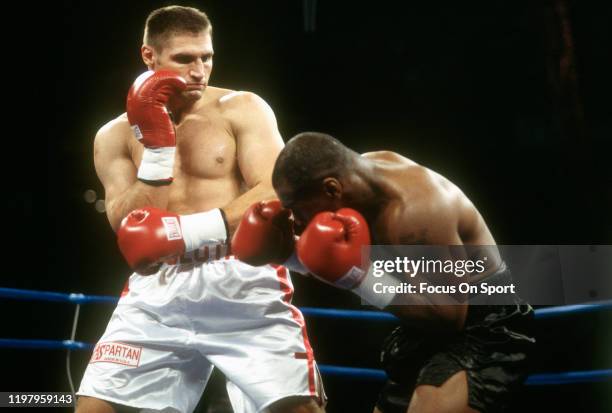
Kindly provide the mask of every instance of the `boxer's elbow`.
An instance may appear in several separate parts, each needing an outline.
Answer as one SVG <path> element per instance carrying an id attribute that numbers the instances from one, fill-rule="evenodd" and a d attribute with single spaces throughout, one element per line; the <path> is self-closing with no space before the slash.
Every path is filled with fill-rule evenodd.
<path id="1" fill-rule="evenodd" d="M 123 218 L 117 214 L 108 210 L 107 211 L 107 218 L 113 231 L 116 233 L 118 230 L 121 224 L 121 222 Z"/>
<path id="2" fill-rule="evenodd" d="M 124 217 L 130 212 L 128 211 L 124 211 L 117 202 L 108 202 L 108 200 L 105 204 L 106 215 L 112 230 L 116 233 L 118 230 Z"/>

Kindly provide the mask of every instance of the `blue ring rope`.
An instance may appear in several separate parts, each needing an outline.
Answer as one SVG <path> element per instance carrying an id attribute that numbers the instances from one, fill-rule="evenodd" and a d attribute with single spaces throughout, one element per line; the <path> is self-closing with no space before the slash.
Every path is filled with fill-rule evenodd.
<path id="1" fill-rule="evenodd" d="M 0 287 L 0 297 L 27 300 L 37 300 L 63 302 L 68 302 L 76 304 L 95 303 L 115 303 L 120 299 L 113 296 L 73 294 L 27 290 Z M 399 320 L 395 316 L 390 313 L 375 311 L 331 309 L 307 307 L 301 307 L 300 309 L 305 316 L 314 317 L 323 317 L 369 321 L 397 322 Z M 535 310 L 535 317 L 538 319 L 545 319 L 572 314 L 588 313 L 598 311 L 612 310 L 612 300 L 608 300 L 594 303 L 562 306 L 544 308 Z"/>
<path id="2" fill-rule="evenodd" d="M 525 384 L 530 386 L 541 385 L 555 385 L 576 383 L 593 382 L 612 381 L 612 369 L 602 369 L 604 370 L 579 371 L 556 373 L 543 373 L 530 375 L 526 380 Z M 52 349 L 83 350 L 91 350 L 95 347 L 89 343 L 67 340 L 35 340 L 13 339 L 0 339 L 0 348 Z M 319 365 L 321 373 L 326 376 L 331 377 L 338 377 L 359 380 L 384 381 L 388 378 L 384 370 L 366 368 L 362 368 L 328 365 Z"/>
<path id="3" fill-rule="evenodd" d="M 530 375 L 525 382 L 526 385 L 555 385 L 576 383 L 595 382 L 612 381 L 612 369 L 602 369 L 604 370 L 579 371 L 556 373 L 543 373 Z"/>
<path id="4" fill-rule="evenodd" d="M 38 300 L 60 302 L 68 302 L 76 304 L 95 303 L 115 303 L 120 299 L 112 296 L 73 294 L 6 288 L 0 287 L 0 297 L 27 300 Z M 596 382 L 608 380 L 612 380 L 612 369 L 601 370 L 535 374 L 528 376 L 525 385 L 537 385 L 564 384 L 582 382 Z M 305 316 L 314 317 L 370 321 L 397 322 L 397 318 L 389 313 L 374 311 L 331 309 L 308 307 L 299 308 Z M 13 339 L 0 339 L 0 348 L 58 349 L 75 350 L 91 350 L 94 346 L 88 343 L 69 340 L 35 340 Z M 535 310 L 536 319 L 544 319 L 573 314 L 586 313 L 612 309 L 612 300 L 595 303 L 552 307 Z M 319 365 L 320 369 L 323 375 L 365 380 L 384 381 L 387 376 L 383 370 L 327 365 Z"/>
<path id="5" fill-rule="evenodd" d="M 0 348 L 13 348 L 36 349 L 55 349 L 78 350 L 90 350 L 94 347 L 92 344 L 69 340 L 48 340 L 26 339 L 10 339 L 2 338 L 0 341 Z"/>
<path id="6" fill-rule="evenodd" d="M 35 300 L 59 302 L 68 302 L 76 304 L 93 303 L 116 303 L 119 298 L 111 296 L 88 295 L 73 293 L 69 294 L 63 293 L 41 291 L 6 288 L 0 287 L 0 297 L 27 300 Z"/>

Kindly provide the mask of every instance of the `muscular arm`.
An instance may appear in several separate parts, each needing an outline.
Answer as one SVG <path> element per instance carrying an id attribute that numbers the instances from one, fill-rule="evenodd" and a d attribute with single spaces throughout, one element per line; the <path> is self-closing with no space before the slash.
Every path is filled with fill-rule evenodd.
<path id="1" fill-rule="evenodd" d="M 240 196 L 222 208 L 225 214 L 232 234 L 241 219 L 243 214 L 248 207 L 258 201 L 276 198 L 271 182 L 271 176 L 275 161 L 284 144 L 277 127 L 276 119 L 272 110 L 262 99 L 251 93 L 241 93 L 230 98 L 236 100 L 230 116 L 237 143 L 237 158 L 240 171 L 248 190 Z"/>
<path id="2" fill-rule="evenodd" d="M 403 224 L 397 226 L 397 243 L 406 245 L 418 243 L 428 245 L 446 246 L 451 245 L 462 245 L 463 243 L 457 231 L 457 217 L 452 206 L 443 202 L 425 200 L 417 205 L 404 206 L 399 216 Z M 450 297 L 432 294 L 425 295 L 409 294 L 398 294 L 386 309 L 407 322 L 428 330 L 448 331 L 453 330 L 460 330 L 463 326 L 467 312 L 467 304 L 449 305 Z M 459 259 L 463 257 L 457 257 L 458 249 L 453 249 L 453 254 L 437 257 L 442 260 L 451 259 Z M 457 278 L 450 281 L 458 281 Z M 427 281 L 422 279 L 418 281 Z"/>
<path id="3" fill-rule="evenodd" d="M 143 183 L 137 179 L 137 169 L 130 155 L 128 144 L 129 139 L 133 139 L 131 130 L 126 118 L 122 116 L 110 122 L 99 130 L 94 140 L 94 163 L 97 174 L 105 190 L 105 206 L 108 219 L 114 231 L 118 229 L 121 221 L 130 211 L 147 205 L 165 209 L 167 207 L 169 186 L 152 186 Z"/>

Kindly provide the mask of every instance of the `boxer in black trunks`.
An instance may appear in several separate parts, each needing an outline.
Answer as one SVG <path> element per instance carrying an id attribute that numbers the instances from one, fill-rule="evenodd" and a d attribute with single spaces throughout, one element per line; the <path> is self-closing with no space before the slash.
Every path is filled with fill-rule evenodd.
<path id="1" fill-rule="evenodd" d="M 503 410 L 511 396 L 519 390 L 525 377 L 528 356 L 535 342 L 531 332 L 532 308 L 513 295 L 505 306 L 460 299 L 452 305 L 436 305 L 402 294 L 374 298 L 363 294 L 367 276 L 354 276 L 363 243 L 382 245 L 495 246 L 495 241 L 482 216 L 464 193 L 446 178 L 396 153 L 386 151 L 358 154 L 330 136 L 317 133 L 302 133 L 289 141 L 278 157 L 273 172 L 273 182 L 280 204 L 266 203 L 255 209 L 256 219 L 240 223 L 250 230 L 248 240 L 287 242 L 288 236 L 270 236 L 273 232 L 286 231 L 287 226 L 278 223 L 288 216 L 282 208 L 292 211 L 295 233 L 301 235 L 294 248 L 303 268 L 291 267 L 290 248 L 260 248 L 253 254 L 253 242 L 247 243 L 238 229 L 237 254 L 245 250 L 243 259 L 283 263 L 298 271 L 311 273 L 326 282 L 355 292 L 367 301 L 398 316 L 403 322 L 385 341 L 381 357 L 389 378 L 375 408 L 374 413 L 483 412 Z M 487 272 L 469 279 L 472 284 L 511 276 L 499 255 L 489 263 Z M 262 223 L 268 232 L 254 236 L 253 222 Z M 282 256 L 273 257 L 275 251 L 282 251 Z M 241 245 L 249 245 L 249 251 Z"/>

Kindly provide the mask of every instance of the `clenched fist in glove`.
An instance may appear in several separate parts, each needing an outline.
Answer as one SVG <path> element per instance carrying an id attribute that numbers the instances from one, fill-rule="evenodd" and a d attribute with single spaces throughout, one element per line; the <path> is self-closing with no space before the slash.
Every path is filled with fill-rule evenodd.
<path id="1" fill-rule="evenodd" d="M 370 233 L 368 225 L 365 219 L 358 211 L 348 208 L 342 208 L 335 212 L 322 212 L 318 214 L 310 221 L 297 243 L 297 256 L 306 269 L 316 277 L 327 283 L 343 289 L 349 289 L 369 303 L 380 308 L 387 306 L 393 299 L 394 294 L 378 294 L 374 289 L 374 283 L 398 286 L 400 281 L 385 273 L 384 278 L 374 277 L 370 270 Z"/>
<path id="2" fill-rule="evenodd" d="M 250 265 L 257 266 L 268 264 L 281 264 L 291 270 L 306 274 L 307 270 L 300 264 L 295 255 L 295 235 L 293 229 L 293 222 L 290 211 L 283 208 L 279 200 L 270 200 L 255 203 L 245 211 L 242 219 L 233 236 L 231 246 L 232 253 L 240 260 Z"/>
<path id="3" fill-rule="evenodd" d="M 365 274 L 361 269 L 362 265 L 362 248 L 368 248 L 370 244 L 370 235 L 367 223 L 360 213 L 350 208 L 343 208 L 335 212 L 321 212 L 312 219 L 302 234 L 297 244 L 297 252 L 299 260 L 304 264 L 307 269 L 319 278 L 329 283 L 345 289 L 351 289 L 359 283 Z"/>
<path id="4" fill-rule="evenodd" d="M 171 212 L 151 207 L 145 207 L 130 212 L 122 221 L 117 233 L 117 242 L 124 257 L 132 269 L 138 272 L 142 272 L 153 265 L 171 257 L 179 256 L 186 252 L 198 249 L 208 243 L 224 243 L 227 237 L 227 226 L 222 211 L 218 209 L 189 215 L 178 215 Z"/>
<path id="5" fill-rule="evenodd" d="M 138 172 L 138 178 L 142 181 L 152 184 L 166 184 L 172 182 L 175 151 L 176 151 L 176 137 L 174 125 L 168 111 L 167 106 L 171 98 L 179 95 L 186 87 L 186 81 L 175 72 L 167 70 L 147 71 L 138 77 L 130 89 L 127 98 L 127 114 L 128 120 L 135 136 L 145 147 L 141 163 Z"/>

